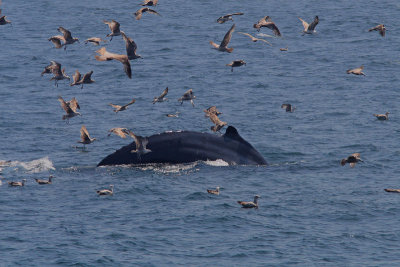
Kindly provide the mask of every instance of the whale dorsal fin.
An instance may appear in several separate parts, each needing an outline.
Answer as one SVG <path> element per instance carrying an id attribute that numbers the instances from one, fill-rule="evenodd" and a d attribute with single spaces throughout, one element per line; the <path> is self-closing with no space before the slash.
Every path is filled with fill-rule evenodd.
<path id="1" fill-rule="evenodd" d="M 242 139 L 238 133 L 238 131 L 232 126 L 228 126 L 224 135 L 224 137 L 227 137 L 235 140 L 239 140 L 238 141 Z"/>

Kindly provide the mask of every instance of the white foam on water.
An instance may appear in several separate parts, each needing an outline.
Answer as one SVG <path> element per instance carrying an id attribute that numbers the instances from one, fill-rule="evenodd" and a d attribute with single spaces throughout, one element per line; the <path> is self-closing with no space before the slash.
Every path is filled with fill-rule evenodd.
<path id="1" fill-rule="evenodd" d="M 229 163 L 221 159 L 218 159 L 213 161 L 209 160 L 208 160 L 204 162 L 206 165 L 220 167 L 225 166 L 229 166 Z"/>
<path id="2" fill-rule="evenodd" d="M 3 161 L 8 164 L 4 165 L 5 166 L 10 167 L 14 167 L 18 170 L 19 168 L 23 168 L 25 170 L 29 173 L 38 173 L 51 170 L 55 170 L 54 165 L 53 167 L 53 163 L 47 156 L 42 158 L 30 161 L 25 162 L 17 161 Z M 0 161 L 0 162 L 4 162 L 2 161 Z"/>

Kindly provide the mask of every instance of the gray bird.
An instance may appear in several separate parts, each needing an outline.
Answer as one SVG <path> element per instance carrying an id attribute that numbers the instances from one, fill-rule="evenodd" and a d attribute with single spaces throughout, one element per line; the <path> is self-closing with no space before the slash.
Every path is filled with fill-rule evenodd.
<path id="1" fill-rule="evenodd" d="M 254 23 L 253 28 L 256 28 L 258 32 L 262 27 L 266 27 L 272 30 L 276 36 L 281 36 L 281 34 L 278 28 L 274 22 L 273 22 L 269 16 L 266 16 L 261 19 L 255 24 Z"/>
<path id="2" fill-rule="evenodd" d="M 233 22 L 233 18 L 232 17 L 236 15 L 243 15 L 245 14 L 241 12 L 237 12 L 237 13 L 228 14 L 220 17 L 217 19 L 217 22 L 221 24 L 225 23 L 227 21 L 232 20 Z"/>
<path id="3" fill-rule="evenodd" d="M 312 34 L 316 32 L 315 29 L 315 28 L 319 22 L 319 20 L 318 16 L 315 16 L 314 21 L 310 24 L 309 24 L 305 21 L 299 17 L 299 19 L 302 23 L 304 28 L 303 32 L 303 36 L 305 34 Z"/>
<path id="4" fill-rule="evenodd" d="M 165 97 L 168 93 L 168 86 L 162 93 L 160 96 L 156 97 L 154 97 L 154 99 L 152 103 L 155 104 L 157 102 L 163 102 L 167 100 L 167 98 Z"/>
<path id="5" fill-rule="evenodd" d="M 254 197 L 254 201 L 252 202 L 236 201 L 241 205 L 242 205 L 243 208 L 258 208 L 258 199 L 261 197 L 257 195 Z"/>
<path id="6" fill-rule="evenodd" d="M 228 48 L 227 46 L 229 43 L 232 37 L 232 33 L 234 32 L 235 28 L 235 24 L 233 24 L 229 31 L 226 33 L 220 45 L 217 44 L 212 41 L 209 41 L 210 44 L 216 49 L 220 51 L 225 52 L 231 53 L 233 50 L 233 48 Z"/>
<path id="7" fill-rule="evenodd" d="M 184 93 L 181 98 L 180 98 L 177 100 L 181 102 L 181 106 L 183 103 L 183 101 L 190 101 L 193 107 L 194 107 L 194 103 L 193 99 L 197 98 L 196 97 L 195 95 L 194 97 L 193 91 L 194 90 L 190 89 Z"/>

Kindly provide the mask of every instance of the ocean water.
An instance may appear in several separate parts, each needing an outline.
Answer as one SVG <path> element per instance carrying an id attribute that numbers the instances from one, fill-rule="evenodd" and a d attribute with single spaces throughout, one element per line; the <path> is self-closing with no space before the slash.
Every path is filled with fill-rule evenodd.
<path id="1" fill-rule="evenodd" d="M 399 188 L 400 135 L 399 82 L 400 3 L 396 1 L 237 1 L 160 1 L 156 9 L 161 15 L 144 14 L 141 20 L 135 20 L 133 14 L 139 7 L 139 1 L 105 0 L 83 1 L 39 1 L 4 0 L 0 8 L 13 24 L 0 27 L 0 126 L 2 173 L 0 192 L 0 266 L 340 266 L 399 266 L 400 250 L 399 195 L 386 193 L 383 188 Z M 269 163 L 268 167 L 245 166 L 227 166 L 222 162 L 200 162 L 176 166 L 116 167 L 95 167 L 101 159 L 131 141 L 106 134 L 111 127 L 126 127 L 143 136 L 171 130 L 189 130 L 209 132 L 211 123 L 202 110 L 215 104 L 222 113 L 219 118 L 238 129 L 239 133 L 259 151 Z M 134 77 L 128 80 L 119 61 L 99 62 L 93 58 L 98 47 L 82 42 L 92 36 L 104 37 L 110 31 L 102 21 L 113 19 L 120 22 L 122 30 L 136 42 L 142 58 L 131 62 Z M 49 75 L 41 77 L 40 73 L 51 60 L 59 61 L 71 77 L 77 68 L 82 74 L 93 70 L 94 84 L 71 88 L 67 81 L 60 81 L 56 88 Z M 238 31 L 258 34 L 251 26 L 266 14 L 270 16 L 280 29 L 283 38 L 266 38 L 273 46 L 252 42 Z M 209 41 L 220 42 L 232 23 L 217 24 L 217 17 L 233 12 L 244 12 L 243 16 L 233 17 L 237 27 L 229 46 L 235 48 L 232 54 L 212 50 Z M 47 39 L 56 34 L 59 25 L 69 29 L 81 42 L 56 50 Z M 56 98 L 60 95 L 67 99 L 78 98 L 82 115 L 71 119 L 68 125 L 61 118 L 64 112 Z M 316 34 L 301 36 L 302 26 L 297 16 L 310 22 L 317 14 L 320 19 Z M 84 124 L 95 141 L 84 150 L 77 148 L 80 127 Z M 125 54 L 125 43 L 118 35 L 103 45 L 111 52 Z M 364 161 L 353 168 L 340 166 L 339 160 L 359 151 Z M 241 209 L 236 200 L 252 200 L 255 194 L 261 195 L 258 210 Z M 195 108 L 188 103 L 180 105 L 177 99 L 191 87 L 196 95 Z M 137 100 L 128 110 L 115 114 L 108 103 L 125 104 L 133 98 Z M 169 86 L 168 102 L 151 104 L 153 98 Z M 110 197 L 98 197 L 95 190 L 106 188 L 112 183 L 116 193 Z M 386 38 L 367 29 L 381 23 L 387 26 Z M 224 65 L 236 59 L 244 59 L 248 65 L 231 70 Z M 345 70 L 363 65 L 366 76 L 347 75 Z M 53 185 L 39 186 L 33 178 L 44 178 L 55 175 Z M 28 179 L 24 188 L 7 187 L 7 181 Z M 297 107 L 294 113 L 287 113 L 279 106 L 287 101 Z M 390 121 L 378 121 L 372 114 L 390 112 Z M 221 186 L 221 195 L 207 195 L 206 189 Z M 180 112 L 179 118 L 167 118 L 165 114 Z M 263 28 L 260 33 L 272 34 L 271 30 Z M 279 51 L 287 46 L 288 52 Z"/>

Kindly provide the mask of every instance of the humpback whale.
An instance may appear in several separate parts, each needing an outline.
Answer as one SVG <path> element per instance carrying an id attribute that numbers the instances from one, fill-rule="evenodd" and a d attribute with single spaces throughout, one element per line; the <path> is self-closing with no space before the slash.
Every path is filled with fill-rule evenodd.
<path id="1" fill-rule="evenodd" d="M 147 142 L 146 149 L 152 151 L 146 154 L 134 152 L 136 147 L 135 141 L 125 146 L 104 158 L 97 166 L 116 165 L 133 165 L 157 163 L 167 163 L 171 164 L 188 163 L 198 161 L 216 160 L 220 159 L 226 162 L 230 165 L 267 165 L 266 161 L 260 153 L 250 144 L 239 135 L 237 130 L 230 125 L 222 136 L 213 134 L 190 131 L 170 132 L 166 132 L 146 137 Z"/>

